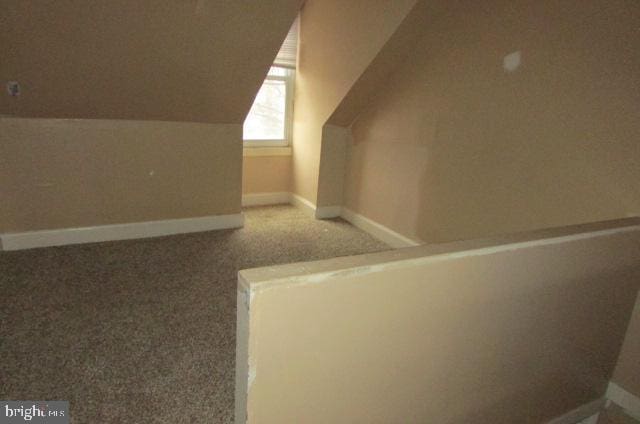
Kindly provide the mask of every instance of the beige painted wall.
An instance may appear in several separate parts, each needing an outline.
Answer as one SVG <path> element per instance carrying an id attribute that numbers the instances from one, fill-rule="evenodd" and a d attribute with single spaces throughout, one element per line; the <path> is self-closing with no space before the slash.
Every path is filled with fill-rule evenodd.
<path id="1" fill-rule="evenodd" d="M 300 7 L 303 0 L 264 0 L 246 3 L 233 0 L 147 1 L 59 1 L 11 0 L 3 2 L 0 18 L 0 44 L 2 48 L 0 83 L 15 79 L 23 88 L 19 97 L 11 97 L 3 90 L 0 96 L 0 115 L 38 119 L 1 119 L 0 126 L 0 231 L 23 231 L 236 213 L 240 211 L 242 175 L 242 123 Z M 255 159 L 250 159 L 247 166 L 249 191 L 284 185 L 286 166 L 279 160 L 262 162 L 274 173 L 258 183 Z M 179 122 L 201 122 L 214 125 L 183 124 Z M 47 118 L 71 118 L 75 120 L 55 120 Z"/>
<path id="2" fill-rule="evenodd" d="M 640 149 L 637 142 L 640 125 L 637 112 L 640 107 L 640 58 L 634 47 L 640 45 L 637 23 L 640 18 L 640 3 L 628 0 L 602 1 L 539 2 L 494 0 L 489 2 L 459 2 L 434 24 L 424 26 L 425 35 L 414 47 L 414 54 L 379 90 L 379 95 L 352 125 L 354 141 L 348 152 L 345 206 L 404 235 L 432 242 L 480 237 L 493 234 L 620 217 L 640 212 Z M 520 50 L 523 63 L 514 73 L 503 70 L 503 56 Z"/>
<path id="3" fill-rule="evenodd" d="M 0 200 L 0 232 L 15 232 L 227 214 L 239 213 L 241 197 L 242 125 L 224 125 L 147 121 L 30 119 L 20 118 L 0 118 Z"/>
<path id="4" fill-rule="evenodd" d="M 0 114 L 29 117 L 126 119 L 222 123 L 242 123 L 265 76 L 300 7 L 302 0 L 262 0 L 258 1 L 214 0 L 76 1 L 4 0 L 0 20 L 0 43 L 3 47 L 0 74 L 3 90 L 0 96 Z M 22 94 L 16 99 L 5 94 L 4 85 L 7 80 L 18 80 L 22 86 Z"/>
<path id="5" fill-rule="evenodd" d="M 244 156 L 243 161 L 242 190 L 242 194 L 289 192 L 291 191 L 291 156 Z"/>
<path id="6" fill-rule="evenodd" d="M 510 236 L 495 240 L 471 241 L 418 247 L 370 255 L 241 271 L 238 302 L 237 422 L 259 423 L 354 423 L 542 423 L 603 396 L 616 361 L 640 281 L 640 219 L 636 219 Z"/>
<path id="7" fill-rule="evenodd" d="M 356 0 L 347 2 L 338 0 L 307 0 L 301 13 L 300 51 L 296 81 L 293 145 L 293 192 L 316 204 L 317 199 L 323 126 L 356 80 L 365 69 L 417 0 Z"/>
<path id="8" fill-rule="evenodd" d="M 635 50 L 640 43 L 637 23 L 640 18 L 640 3 L 632 1 L 510 2 L 496 0 L 479 4 L 461 2 L 465 10 L 453 9 L 434 26 L 425 26 L 425 35 L 415 46 L 415 53 L 380 90 L 377 98 L 352 126 L 354 142 L 347 151 L 345 206 L 405 235 L 433 242 L 479 237 L 500 233 L 640 214 L 640 151 L 638 147 L 640 96 L 640 59 Z M 634 314 L 614 381 L 640 397 L 640 315 Z M 522 53 L 522 64 L 514 73 L 506 73 L 502 65 L 503 56 L 516 50 Z"/>
<path id="9" fill-rule="evenodd" d="M 351 141 L 351 132 L 348 128 L 326 124 L 322 129 L 322 137 L 319 173 L 319 179 L 317 201 L 317 206 L 338 206 L 343 205 L 344 180 L 346 157 L 346 150 L 348 145 Z"/>

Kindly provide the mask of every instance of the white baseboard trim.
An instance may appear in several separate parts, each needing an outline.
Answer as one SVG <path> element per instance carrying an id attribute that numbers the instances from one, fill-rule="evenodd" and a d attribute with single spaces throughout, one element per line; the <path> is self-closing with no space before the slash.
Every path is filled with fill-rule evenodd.
<path id="1" fill-rule="evenodd" d="M 394 248 L 400 248 L 417 246 L 422 244 L 422 243 L 404 236 L 382 225 L 346 208 L 342 208 L 341 217 L 355 226 L 368 233 L 374 237 L 384 242 Z"/>
<path id="2" fill-rule="evenodd" d="M 593 424 L 597 423 L 599 413 L 604 407 L 606 400 L 605 398 L 600 398 L 579 407 L 567 413 L 548 422 L 547 424 Z"/>
<path id="3" fill-rule="evenodd" d="M 287 192 L 271 192 L 269 193 L 264 193 L 246 194 L 242 196 L 242 206 L 261 206 L 268 205 L 287 204 L 291 203 L 291 193 Z"/>
<path id="4" fill-rule="evenodd" d="M 292 193 L 291 192 L 291 196 L 290 200 L 291 204 L 301 209 L 311 217 L 315 217 L 316 207 L 315 205 L 306 199 L 296 194 Z"/>
<path id="5" fill-rule="evenodd" d="M 630 416 L 637 420 L 640 420 L 640 397 L 637 396 L 629 392 L 615 383 L 610 382 L 605 397 L 620 407 Z"/>
<path id="6" fill-rule="evenodd" d="M 190 218 L 131 223 L 99 226 L 35 231 L 29 232 L 0 234 L 0 239 L 3 250 L 17 250 L 44 247 L 97 242 L 144 238 L 223 229 L 238 228 L 244 225 L 244 215 L 240 214 L 210 216 Z"/>
<path id="7" fill-rule="evenodd" d="M 341 206 L 322 206 L 318 207 L 308 200 L 296 194 L 288 192 L 271 192 L 265 193 L 246 194 L 242 196 L 242 206 L 260 206 L 282 204 L 291 204 L 301 209 L 309 216 L 318 219 L 326 219 L 340 217 L 351 223 L 353 225 L 394 248 L 400 248 L 417 246 L 423 244 L 421 241 L 415 240 L 404 236 L 366 217 Z"/>
<path id="8" fill-rule="evenodd" d="M 342 206 L 323 206 L 321 207 L 316 207 L 315 214 L 315 218 L 320 219 L 326 219 L 340 217 L 342 213 Z"/>

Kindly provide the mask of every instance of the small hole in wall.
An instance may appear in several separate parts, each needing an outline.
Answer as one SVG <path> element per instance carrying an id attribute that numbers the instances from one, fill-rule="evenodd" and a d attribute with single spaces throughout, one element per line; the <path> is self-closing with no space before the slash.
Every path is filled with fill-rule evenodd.
<path id="1" fill-rule="evenodd" d="M 521 64 L 522 58 L 521 51 L 516 51 L 506 55 L 503 59 L 503 67 L 506 72 L 513 72 L 519 68 Z"/>
<path id="2" fill-rule="evenodd" d="M 15 97 L 19 95 L 20 93 L 20 86 L 18 82 L 16 81 L 8 81 L 6 85 L 7 91 L 10 96 Z"/>

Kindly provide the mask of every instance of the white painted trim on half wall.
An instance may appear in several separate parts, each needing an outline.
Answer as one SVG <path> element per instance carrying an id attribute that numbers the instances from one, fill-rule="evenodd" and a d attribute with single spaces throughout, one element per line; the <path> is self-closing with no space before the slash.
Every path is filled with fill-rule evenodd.
<path id="1" fill-rule="evenodd" d="M 342 208 L 341 217 L 355 226 L 368 233 L 374 237 L 384 242 L 394 248 L 399 248 L 419 246 L 424 243 L 404 236 L 392 230 L 387 227 L 346 208 Z"/>
<path id="2" fill-rule="evenodd" d="M 2 246 L 2 250 L 17 250 L 44 247 L 97 242 L 144 238 L 224 229 L 239 228 L 245 223 L 243 213 L 237 214 L 208 216 L 202 217 L 165 220 L 86 227 L 33 231 L 28 232 L 0 234 L 0 239 Z"/>
<path id="3" fill-rule="evenodd" d="M 251 206 L 262 206 L 266 205 L 289 204 L 291 203 L 291 193 L 287 192 L 271 192 L 267 193 L 260 193 L 244 194 L 242 197 L 242 207 Z"/>
<path id="4" fill-rule="evenodd" d="M 637 396 L 629 392 L 615 383 L 610 382 L 605 397 L 623 409 L 628 415 L 637 420 L 640 420 L 640 397 Z"/>

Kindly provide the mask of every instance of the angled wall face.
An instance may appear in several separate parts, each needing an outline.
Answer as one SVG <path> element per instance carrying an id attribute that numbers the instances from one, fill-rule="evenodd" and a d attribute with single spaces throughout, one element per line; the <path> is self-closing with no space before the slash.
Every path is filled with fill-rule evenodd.
<path id="1" fill-rule="evenodd" d="M 401 66 L 413 52 L 415 44 L 423 36 L 426 29 L 436 20 L 460 0 L 417 0 L 413 6 L 364 71 L 350 88 L 327 121 L 330 125 L 345 127 L 349 127 L 363 110 L 376 96 L 396 69 Z"/>
<path id="2" fill-rule="evenodd" d="M 384 87 L 393 71 L 400 66 L 413 51 L 413 47 L 429 25 L 449 7 L 451 2 L 444 3 L 437 1 L 417 1 L 365 70 L 354 83 L 340 102 L 323 128 L 318 187 L 317 205 L 321 207 L 343 205 L 346 155 L 347 146 L 351 143 L 351 133 L 350 126 L 360 113 L 377 95 L 380 88 Z"/>
<path id="3" fill-rule="evenodd" d="M 296 81 L 296 94 L 294 118 L 293 191 L 315 204 L 317 201 L 323 126 L 346 94 L 416 2 L 412 0 L 391 1 L 387 0 L 359 0 L 346 2 L 338 0 L 307 0 L 301 13 L 300 32 L 300 51 Z"/>
<path id="4" fill-rule="evenodd" d="M 578 420 L 558 422 L 575 422 L 596 412 L 615 366 L 640 280 L 640 218 L 515 235 L 493 240 L 479 240 L 418 247 L 383 253 L 240 271 L 238 305 L 236 423 L 394 423 L 543 423 L 587 404 Z"/>
<path id="5" fill-rule="evenodd" d="M 602 1 L 538 2 L 493 0 L 488 2 L 459 2 L 433 24 L 423 28 L 425 32 L 406 63 L 395 71 L 352 125 L 353 141 L 348 147 L 345 186 L 345 206 L 408 237 L 419 238 L 429 243 L 488 236 L 495 234 L 640 214 L 640 150 L 637 145 L 640 123 L 636 116 L 640 105 L 640 58 L 632 47 L 640 44 L 637 22 L 640 18 L 640 3 L 628 0 Z M 638 357 L 640 342 L 640 320 L 635 313 L 613 381 L 640 397 Z"/>
<path id="6" fill-rule="evenodd" d="M 23 117 L 124 119 L 201 122 L 214 123 L 242 123 L 261 84 L 300 7 L 302 0 L 265 0 L 250 2 L 232 0 L 144 1 L 113 0 L 108 2 L 59 0 L 55 1 L 10 0 L 3 2 L 0 40 L 3 50 L 0 66 L 0 81 L 14 80 L 21 83 L 22 92 L 18 98 L 0 95 L 0 113 Z"/>
<path id="7" fill-rule="evenodd" d="M 495 1 L 485 2 L 460 2 L 432 25 L 424 26 L 425 36 L 413 46 L 412 56 L 378 89 L 378 95 L 352 125 L 353 141 L 348 150 L 345 206 L 404 235 L 432 242 L 465 239 L 523 230 L 622 217 L 640 212 L 640 152 L 636 141 L 640 128 L 637 111 L 640 106 L 640 58 L 631 47 L 640 44 L 637 22 L 640 17 L 640 4 L 629 0 L 560 2 Z"/>
<path id="8" fill-rule="evenodd" d="M 344 180 L 347 147 L 351 141 L 351 133 L 349 128 L 327 124 L 322 127 L 321 149 L 319 173 L 318 195 L 316 204 L 320 207 L 327 206 L 338 206 L 343 204 Z"/>
<path id="9" fill-rule="evenodd" d="M 0 118 L 0 178 L 0 232 L 32 231 L 240 213 L 242 177 L 242 124 L 256 94 L 302 4 L 302 0 L 237 1 L 233 0 L 145 1 L 34 1 L 10 0 L 3 3 L 0 28 L 2 94 L 0 98 Z M 11 98 L 4 89 L 5 81 L 19 81 L 21 94 Z M 288 167 L 279 162 L 275 166 L 287 175 Z"/>

